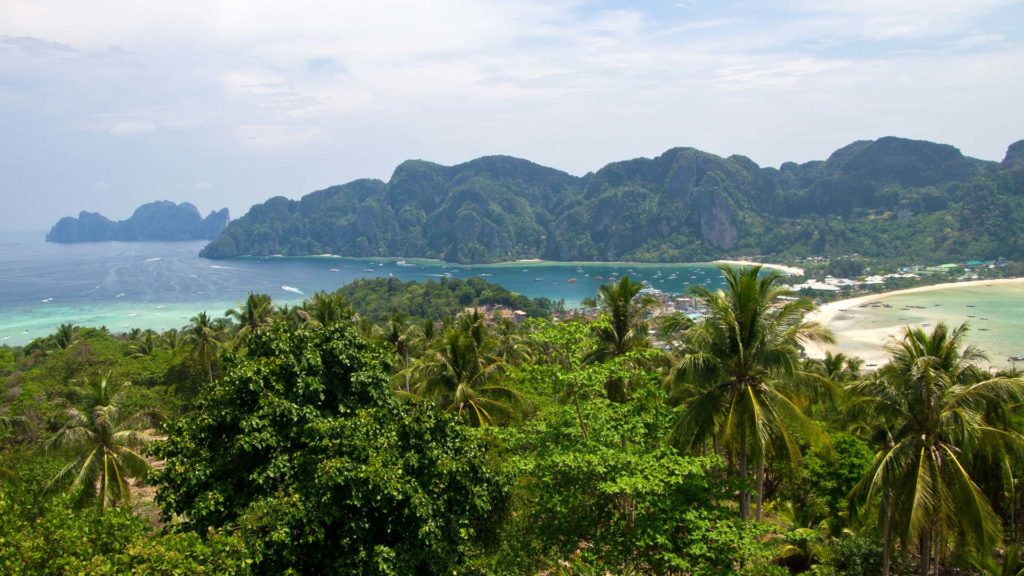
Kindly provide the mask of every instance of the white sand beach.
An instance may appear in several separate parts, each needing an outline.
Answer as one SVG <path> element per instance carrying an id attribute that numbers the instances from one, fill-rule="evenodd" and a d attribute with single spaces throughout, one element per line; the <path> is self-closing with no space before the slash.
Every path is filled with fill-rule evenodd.
<path id="1" fill-rule="evenodd" d="M 1024 290 L 1024 278 L 1011 278 L 946 283 L 868 295 L 827 303 L 807 317 L 811 320 L 817 321 L 832 329 L 838 339 L 835 345 L 820 345 L 809 343 L 804 347 L 811 358 L 823 358 L 826 351 L 841 352 L 861 357 L 868 364 L 882 365 L 886 360 L 885 345 L 902 335 L 907 326 L 929 327 L 933 322 L 946 321 L 949 325 L 966 321 L 972 325 L 969 340 L 982 340 L 983 348 L 989 351 L 991 366 L 1005 366 L 1006 354 L 1017 353 L 1016 345 L 1024 350 L 1024 334 L 1016 323 L 1005 324 L 1016 319 L 1012 314 L 1002 315 L 991 313 L 991 323 L 985 312 L 968 315 L 976 304 L 966 304 L 967 308 L 961 307 L 959 299 L 952 307 L 941 308 L 941 303 L 931 303 L 928 308 L 913 305 L 907 296 L 946 292 L 946 296 L 966 292 L 982 294 L 985 289 L 1000 290 Z M 888 307 L 884 310 L 864 307 L 872 303 L 885 305 L 891 301 L 897 302 L 896 306 L 909 306 L 914 309 Z M 992 342 L 998 333 L 999 340 L 1008 341 L 1006 349 L 993 349 Z"/>
<path id="2" fill-rule="evenodd" d="M 803 268 L 783 265 L 743 260 L 729 260 L 723 259 L 714 261 L 715 264 L 725 264 L 739 266 L 759 266 L 780 271 L 787 275 L 798 276 L 803 276 L 805 272 Z"/>

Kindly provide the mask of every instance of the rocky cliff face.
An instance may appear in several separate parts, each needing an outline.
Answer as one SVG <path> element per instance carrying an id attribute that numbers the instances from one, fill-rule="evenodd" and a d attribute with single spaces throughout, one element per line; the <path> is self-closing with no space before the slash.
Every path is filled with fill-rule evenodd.
<path id="1" fill-rule="evenodd" d="M 1024 140 L 1019 140 L 1008 147 L 1003 163 L 1005 165 L 1015 164 L 1018 165 L 1024 165 Z"/>
<path id="2" fill-rule="evenodd" d="M 889 137 L 855 142 L 832 153 L 826 160 L 762 168 L 744 156 L 722 157 L 691 148 L 674 148 L 656 157 L 615 162 L 581 178 L 505 155 L 486 157 L 455 166 L 443 166 L 415 159 L 399 165 L 389 182 L 362 180 L 312 193 L 297 201 L 275 198 L 253 208 L 204 249 L 202 255 L 216 259 L 244 255 L 332 253 L 347 256 L 393 256 L 438 258 L 455 262 L 488 262 L 530 258 L 575 260 L 696 261 L 740 253 L 755 254 L 823 255 L 856 253 L 881 257 L 911 256 L 918 261 L 954 258 L 1024 257 L 1024 141 L 1011 145 L 1002 164 L 975 159 L 946 144 Z M 997 216 L 1003 224 L 997 230 L 987 223 Z"/>
<path id="3" fill-rule="evenodd" d="M 212 212 L 204 219 L 196 207 L 189 203 L 176 204 L 167 200 L 141 205 L 128 220 L 114 222 L 97 213 L 81 212 L 77 218 L 64 217 L 54 225 L 45 237 L 48 242 L 67 243 L 106 241 L 178 241 L 215 239 L 226 227 L 229 220 L 228 209 Z"/>

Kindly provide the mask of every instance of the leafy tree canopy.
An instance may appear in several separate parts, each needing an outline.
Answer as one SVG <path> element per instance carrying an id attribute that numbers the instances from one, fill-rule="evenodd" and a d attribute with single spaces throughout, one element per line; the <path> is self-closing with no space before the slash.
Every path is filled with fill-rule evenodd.
<path id="1" fill-rule="evenodd" d="M 483 444 L 455 420 L 418 402 L 400 403 L 389 388 L 387 353 L 364 342 L 349 323 L 291 332 L 277 324 L 248 336 L 245 356 L 228 357 L 225 375 L 202 393 L 198 411 L 171 426 L 169 439 L 159 451 L 167 466 L 158 475 L 158 499 L 167 515 L 181 514 L 197 532 L 220 526 L 236 526 L 260 558 L 260 572 L 403 574 L 449 573 L 464 563 L 467 551 L 486 534 L 505 497 L 505 480 L 486 466 Z"/>

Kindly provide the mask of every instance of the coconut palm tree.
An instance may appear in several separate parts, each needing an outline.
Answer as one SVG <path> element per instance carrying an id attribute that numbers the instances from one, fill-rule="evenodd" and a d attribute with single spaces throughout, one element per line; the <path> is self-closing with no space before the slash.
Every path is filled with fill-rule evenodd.
<path id="1" fill-rule="evenodd" d="M 212 360 L 221 344 L 220 339 L 221 333 L 206 312 L 203 311 L 190 319 L 190 323 L 186 329 L 186 340 L 192 343 L 194 354 L 207 369 L 209 382 L 213 382 Z"/>
<path id="2" fill-rule="evenodd" d="M 495 323 L 494 346 L 494 352 L 505 363 L 526 363 L 533 361 L 533 354 L 529 344 L 524 337 L 518 325 L 508 318 L 501 318 Z"/>
<path id="3" fill-rule="evenodd" d="M 425 353 L 413 366 L 412 373 L 417 382 L 412 389 L 417 395 L 434 399 L 442 409 L 456 413 L 464 417 L 474 426 L 504 423 L 515 419 L 524 403 L 522 398 L 516 391 L 495 382 L 503 368 L 503 363 L 484 349 L 485 338 L 479 345 L 475 335 L 485 335 L 484 331 L 476 331 L 471 322 L 467 321 L 446 331 L 436 346 Z"/>
<path id="4" fill-rule="evenodd" d="M 1024 576 L 1024 560 L 1022 560 L 1022 551 L 1021 544 L 1016 543 L 1006 547 L 1001 564 L 996 557 L 985 556 L 980 558 L 971 559 L 971 563 L 978 571 L 983 576 Z"/>
<path id="5" fill-rule="evenodd" d="M 133 357 L 147 356 L 156 351 L 159 345 L 159 336 L 154 330 L 148 329 L 141 333 L 136 342 L 130 346 Z"/>
<path id="6" fill-rule="evenodd" d="M 420 327 L 414 324 L 407 324 L 401 314 L 395 313 L 390 318 L 386 327 L 384 338 L 394 346 L 399 363 L 399 368 L 395 376 L 397 387 L 406 393 L 411 393 L 412 389 L 411 384 L 412 352 L 422 344 L 423 340 Z"/>
<path id="7" fill-rule="evenodd" d="M 631 280 L 628 275 L 623 277 L 616 283 L 611 283 L 600 286 L 594 303 L 602 310 L 608 322 L 595 325 L 595 334 L 600 342 L 600 346 L 587 356 L 592 361 L 602 361 L 609 358 L 623 355 L 632 350 L 649 346 L 650 340 L 645 315 L 656 302 L 652 297 L 640 295 L 644 284 Z"/>
<path id="8" fill-rule="evenodd" d="M 124 387 L 110 384 L 107 376 L 78 389 L 88 403 L 85 411 L 73 406 L 66 410 L 64 426 L 46 443 L 47 450 L 63 452 L 70 456 L 71 461 L 54 476 L 45 487 L 44 493 L 51 493 L 69 487 L 80 505 L 94 500 L 101 510 L 130 502 L 131 479 L 145 482 L 151 467 L 140 452 L 147 442 L 147 436 L 141 431 L 153 422 L 153 414 L 138 413 L 127 416 L 120 415 L 119 405 L 123 398 Z"/>
<path id="9" fill-rule="evenodd" d="M 598 346 L 585 356 L 584 363 L 602 362 L 624 356 L 632 351 L 650 347 L 650 340 L 646 315 L 656 302 L 652 297 L 642 295 L 643 284 L 632 280 L 627 274 L 618 281 L 600 286 L 596 300 L 591 302 L 602 310 L 603 320 L 594 324 L 594 333 L 598 341 Z M 629 383 L 624 379 L 616 377 L 606 381 L 606 392 L 609 398 L 616 402 L 625 402 L 629 395 Z"/>
<path id="10" fill-rule="evenodd" d="M 270 296 L 266 294 L 257 294 L 250 292 L 247 297 L 246 301 L 235 308 L 230 309 L 225 312 L 224 317 L 234 319 L 240 326 L 236 337 L 241 338 L 250 333 L 258 331 L 272 321 L 274 312 L 274 305 Z"/>
<path id="11" fill-rule="evenodd" d="M 979 557 L 989 554 L 1001 537 L 1001 522 L 972 476 L 971 460 L 986 454 L 989 459 L 1018 458 L 1024 443 L 1023 437 L 988 417 L 994 407 L 1024 402 L 1024 380 L 1001 377 L 992 378 L 976 367 L 986 357 L 973 346 L 964 346 L 967 327 L 963 325 L 951 330 L 941 322 L 929 334 L 920 328 L 908 328 L 902 339 L 887 346 L 891 361 L 878 372 L 877 377 L 850 385 L 858 401 L 853 408 L 876 415 L 890 440 L 882 447 L 852 495 L 863 504 L 880 501 L 880 522 L 885 532 L 885 552 L 888 559 L 891 537 L 897 537 L 906 548 L 918 543 L 920 550 L 920 574 L 930 574 L 932 560 L 944 543 L 961 542 L 968 553 Z"/>
<path id="12" fill-rule="evenodd" d="M 162 334 L 162 341 L 165 348 L 173 353 L 177 351 L 182 344 L 184 334 L 180 331 L 176 329 L 169 329 Z"/>
<path id="13" fill-rule="evenodd" d="M 77 327 L 70 323 L 64 323 L 59 326 L 55 334 L 55 342 L 59 350 L 60 349 L 66 349 L 72 346 L 77 339 Z"/>
<path id="14" fill-rule="evenodd" d="M 301 308 L 309 317 L 309 321 L 317 323 L 322 326 L 352 319 L 354 313 L 346 298 L 342 295 L 337 293 L 332 294 L 325 291 L 319 291 L 303 303 Z"/>
<path id="15" fill-rule="evenodd" d="M 0 440 L 6 433 L 17 433 L 28 429 L 28 423 L 25 418 L 17 416 L 4 416 L 0 415 Z M 11 481 L 15 480 L 15 475 L 10 471 L 0 466 L 0 481 L 4 480 Z"/>
<path id="16" fill-rule="evenodd" d="M 739 477 L 745 482 L 750 479 L 749 468 L 752 459 L 757 468 L 756 479 L 758 498 L 756 516 L 760 520 L 763 491 L 764 468 L 769 457 L 781 451 L 793 460 L 799 457 L 798 437 L 811 440 L 820 437 L 820 433 L 793 401 L 807 387 L 814 388 L 818 380 L 802 377 L 800 366 L 801 343 L 806 341 L 831 342 L 831 334 L 820 324 L 803 320 L 814 307 L 808 300 L 781 300 L 791 294 L 782 284 L 778 273 L 761 274 L 760 266 L 739 269 L 728 266 L 719 266 L 727 284 L 725 290 L 712 291 L 704 287 L 695 287 L 691 291 L 706 307 L 706 317 L 687 332 L 681 354 L 668 375 L 671 397 L 686 406 L 675 424 L 673 439 L 680 447 L 691 448 L 710 440 L 733 456 Z M 740 493 L 740 512 L 744 521 L 750 517 L 750 487 L 742 487 Z"/>

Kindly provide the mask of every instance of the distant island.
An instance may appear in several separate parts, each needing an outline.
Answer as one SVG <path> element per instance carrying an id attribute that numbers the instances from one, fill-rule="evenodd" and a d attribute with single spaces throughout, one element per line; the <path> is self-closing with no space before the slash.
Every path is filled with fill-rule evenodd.
<path id="1" fill-rule="evenodd" d="M 215 239 L 229 223 L 229 213 L 227 208 L 212 212 L 204 219 L 195 206 L 187 202 L 179 204 L 168 201 L 158 201 L 141 205 L 128 220 L 112 221 L 98 213 L 81 211 L 77 218 L 66 217 L 57 222 L 46 235 L 46 242 L 65 243 L 112 241 L 178 241 Z"/>
<path id="2" fill-rule="evenodd" d="M 311 193 L 296 201 L 278 196 L 252 208 L 201 251 L 203 257 L 333 254 L 358 257 L 393 256 L 435 258 L 451 262 L 478 263 L 538 258 L 557 261 L 705 261 L 738 254 L 794 257 L 857 254 L 880 258 L 909 258 L 921 263 L 972 258 L 1024 258 L 1024 140 L 1010 146 L 1002 163 L 969 158 L 950 145 L 891 137 L 849 143 L 822 161 L 782 164 L 780 168 L 761 167 L 745 156 L 722 157 L 691 148 L 675 148 L 654 159 L 643 158 L 613 163 L 581 177 L 512 157 L 491 156 L 450 167 L 413 159 L 398 166 L 389 182 L 365 179 Z"/>

